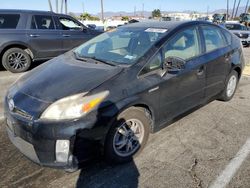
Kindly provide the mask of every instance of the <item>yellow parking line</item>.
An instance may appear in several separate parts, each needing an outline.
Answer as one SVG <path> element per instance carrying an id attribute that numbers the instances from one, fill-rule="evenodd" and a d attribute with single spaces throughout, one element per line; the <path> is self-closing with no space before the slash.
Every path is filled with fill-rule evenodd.
<path id="1" fill-rule="evenodd" d="M 245 66 L 245 68 L 243 72 L 243 76 L 244 75 L 250 76 L 250 65 L 246 65 L 248 66 Z"/>

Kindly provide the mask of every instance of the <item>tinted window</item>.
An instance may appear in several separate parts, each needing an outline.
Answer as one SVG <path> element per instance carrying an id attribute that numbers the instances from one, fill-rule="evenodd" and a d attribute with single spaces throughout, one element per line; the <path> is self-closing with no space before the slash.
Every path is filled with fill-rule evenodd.
<path id="1" fill-rule="evenodd" d="M 54 22 L 51 16 L 37 15 L 35 16 L 33 16 L 31 25 L 31 29 L 55 29 Z"/>
<path id="2" fill-rule="evenodd" d="M 20 15 L 16 14 L 0 14 L 0 29 L 14 29 L 16 28 L 19 21 Z"/>
<path id="3" fill-rule="evenodd" d="M 63 30 L 81 30 L 82 28 L 82 26 L 73 20 L 68 18 L 64 18 L 62 17 L 60 18 L 59 19 L 59 20 L 61 24 Z"/>
<path id="4" fill-rule="evenodd" d="M 227 32 L 228 31 L 223 31 L 223 33 L 226 39 L 227 45 L 231 45 L 232 41 L 232 38 L 231 33 Z"/>
<path id="5" fill-rule="evenodd" d="M 168 57 L 176 57 L 186 60 L 199 55 L 200 53 L 199 42 L 198 37 L 198 33 L 196 28 L 189 28 L 185 30 L 180 32 L 173 38 L 168 42 L 164 49 L 165 59 Z"/>
<path id="6" fill-rule="evenodd" d="M 246 26 L 238 24 L 227 24 L 225 25 L 227 29 L 232 30 L 247 30 Z"/>
<path id="7" fill-rule="evenodd" d="M 205 40 L 206 51 L 209 52 L 223 47 L 226 46 L 226 42 L 219 28 L 211 26 L 202 26 L 202 29 Z"/>
<path id="8" fill-rule="evenodd" d="M 145 66 L 141 72 L 141 74 L 145 74 L 152 71 L 156 70 L 162 67 L 162 58 L 160 53 L 159 53 L 155 56 L 154 56 L 152 60 Z"/>

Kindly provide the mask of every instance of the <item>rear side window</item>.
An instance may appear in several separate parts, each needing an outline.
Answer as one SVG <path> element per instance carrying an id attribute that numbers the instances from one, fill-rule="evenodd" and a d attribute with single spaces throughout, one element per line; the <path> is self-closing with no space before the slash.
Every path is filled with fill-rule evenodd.
<path id="1" fill-rule="evenodd" d="M 20 18 L 20 15 L 18 14 L 0 14 L 0 29 L 14 29 L 16 28 Z"/>
<path id="2" fill-rule="evenodd" d="M 53 22 L 52 16 L 38 15 L 36 15 L 32 17 L 31 29 L 38 29 L 47 30 L 51 30 L 55 29 L 54 20 Z"/>
<path id="3" fill-rule="evenodd" d="M 202 26 L 202 29 L 205 41 L 206 51 L 207 52 L 209 52 L 223 47 L 227 45 L 227 44 L 224 37 L 223 36 L 219 28 L 211 26 Z"/>

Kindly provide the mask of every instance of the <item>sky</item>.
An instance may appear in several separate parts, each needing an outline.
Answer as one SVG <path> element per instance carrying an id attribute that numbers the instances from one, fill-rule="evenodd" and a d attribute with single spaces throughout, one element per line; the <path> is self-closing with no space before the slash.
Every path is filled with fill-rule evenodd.
<path id="1" fill-rule="evenodd" d="M 202 12 L 206 12 L 208 6 L 210 11 L 218 9 L 226 9 L 226 0 L 103 0 L 104 4 L 104 11 L 110 11 L 117 12 L 119 11 L 134 12 L 134 8 L 135 6 L 137 11 L 141 11 L 144 3 L 144 10 L 151 11 L 158 8 L 163 11 L 182 11 L 189 10 Z M 48 0 L 0 0 L 0 9 L 22 9 L 43 10 L 49 10 Z M 101 8 L 100 7 L 100 0 L 68 0 L 68 12 L 74 12 L 78 13 L 83 12 L 83 8 L 87 12 L 93 14 L 99 13 Z M 245 6 L 247 0 L 242 0 L 241 6 Z M 229 0 L 232 8 L 234 0 Z M 51 0 L 54 7 L 55 9 L 55 0 Z M 58 1 L 61 2 L 61 0 Z"/>

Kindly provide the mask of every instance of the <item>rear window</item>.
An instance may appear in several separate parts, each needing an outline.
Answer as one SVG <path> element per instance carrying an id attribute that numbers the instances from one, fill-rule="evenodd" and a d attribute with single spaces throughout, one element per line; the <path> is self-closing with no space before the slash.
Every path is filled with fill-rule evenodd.
<path id="1" fill-rule="evenodd" d="M 16 28 L 19 21 L 20 15 L 18 14 L 0 14 L 0 29 L 14 29 Z"/>

